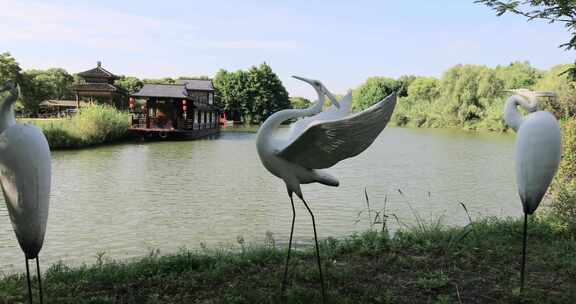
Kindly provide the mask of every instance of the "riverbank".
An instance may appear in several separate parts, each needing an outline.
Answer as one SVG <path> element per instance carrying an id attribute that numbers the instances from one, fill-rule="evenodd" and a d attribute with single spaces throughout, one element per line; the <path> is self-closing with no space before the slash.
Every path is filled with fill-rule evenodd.
<path id="1" fill-rule="evenodd" d="M 443 228 L 439 225 L 414 227 L 410 231 L 399 232 L 392 239 L 385 233 L 373 231 L 342 240 L 328 239 L 322 242 L 321 249 L 329 303 L 574 303 L 576 299 L 576 245 L 574 232 L 556 228 L 552 220 L 534 219 L 530 222 L 526 287 L 524 295 L 519 294 L 519 275 L 522 233 L 521 221 L 488 219 L 463 228 Z M 62 264 L 53 265 L 44 273 L 46 303 L 280 303 L 278 297 L 285 256 L 285 248 L 278 248 L 271 239 L 265 246 L 248 247 L 241 243 L 242 251 L 193 251 L 181 250 L 178 254 L 164 255 L 155 252 L 144 258 L 127 262 L 111 261 L 100 255 L 94 265 L 72 268 Z M 313 248 L 296 251 L 291 260 L 290 285 L 287 292 L 288 303 L 320 303 L 320 294 L 316 264 Z M 0 279 L 0 303 L 12 303 L 25 302 L 25 278 L 19 274 Z"/>

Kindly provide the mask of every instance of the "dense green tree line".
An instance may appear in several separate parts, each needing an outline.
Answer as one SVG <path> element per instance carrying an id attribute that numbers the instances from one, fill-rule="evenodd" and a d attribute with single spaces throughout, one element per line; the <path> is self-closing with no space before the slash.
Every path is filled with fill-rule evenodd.
<path id="1" fill-rule="evenodd" d="M 227 118 L 248 123 L 258 123 L 262 121 L 274 112 L 291 107 L 291 103 L 286 90 L 278 77 L 266 63 L 263 63 L 258 66 L 254 66 L 245 71 L 241 70 L 230 72 L 222 69 L 217 72 L 213 82 L 217 92 L 218 101 L 231 116 Z"/>
<path id="2" fill-rule="evenodd" d="M 576 86 L 564 72 L 571 65 L 558 65 L 547 71 L 541 71 L 533 67 L 527 62 L 515 62 L 508 65 L 498 66 L 494 68 L 478 65 L 457 65 L 447 70 L 440 78 L 412 76 L 403 76 L 397 79 L 386 77 L 372 77 L 353 91 L 353 110 L 358 111 L 366 108 L 393 92 L 399 92 L 399 101 L 393 119 L 396 124 L 402 126 L 429 127 L 455 127 L 469 129 L 484 129 L 500 131 L 505 129 L 502 119 L 502 108 L 507 94 L 505 90 L 521 88 L 555 91 L 559 97 L 554 101 L 545 101 L 545 107 L 553 112 L 559 118 L 571 117 L 576 114 Z M 298 97 L 288 98 L 288 94 L 277 76 L 266 63 L 248 69 L 230 72 L 225 70 L 219 70 L 213 81 L 217 92 L 217 102 L 234 117 L 228 118 L 249 123 L 258 123 L 276 111 L 286 108 L 303 108 L 310 104 L 308 100 Z M 39 102 L 49 99 L 73 99 L 71 86 L 80 80 L 63 69 L 31 70 L 22 71 L 14 58 L 9 53 L 2 53 L 0 57 L 0 82 L 9 79 L 15 80 L 20 84 L 22 93 L 18 105 L 18 109 L 32 114 L 37 113 Z M 131 93 L 137 92 L 145 83 L 174 83 L 180 79 L 209 79 L 205 76 L 153 79 L 141 79 L 129 76 L 121 76 L 115 84 Z"/>
<path id="3" fill-rule="evenodd" d="M 384 77 L 373 77 L 353 91 L 353 110 L 365 109 L 394 91 L 399 92 L 399 100 L 393 119 L 396 124 L 402 126 L 427 127 L 454 127 L 468 129 L 484 129 L 500 131 L 505 129 L 502 119 L 502 112 L 505 100 L 509 94 L 506 90 L 523 88 L 535 90 L 555 91 L 559 97 L 555 100 L 542 100 L 543 106 L 560 118 L 573 117 L 576 113 L 576 86 L 564 72 L 569 65 L 558 65 L 547 71 L 541 71 L 533 67 L 527 62 L 515 62 L 508 65 L 493 68 L 479 65 L 457 65 L 444 72 L 441 78 L 404 76 L 397 80 Z M 407 88 L 403 92 L 402 87 Z"/>
<path id="4" fill-rule="evenodd" d="M 40 102 L 49 99 L 63 99 L 71 97 L 71 86 L 75 78 L 63 69 L 59 68 L 53 68 L 45 70 L 30 70 L 22 71 L 16 60 L 8 53 L 2 53 L 0 56 L 0 82 L 11 80 L 16 82 L 20 85 L 21 91 L 21 95 L 16 106 L 17 110 L 24 111 L 31 113 L 37 113 Z"/>

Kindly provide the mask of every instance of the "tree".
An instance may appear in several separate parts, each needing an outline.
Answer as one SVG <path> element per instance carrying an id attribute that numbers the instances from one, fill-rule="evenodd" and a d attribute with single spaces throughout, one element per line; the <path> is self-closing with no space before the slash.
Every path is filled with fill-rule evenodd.
<path id="1" fill-rule="evenodd" d="M 121 75 L 117 81 L 116 79 L 114 84 L 128 92 L 129 94 L 133 94 L 137 92 L 142 88 L 144 84 L 143 81 L 135 77 L 129 76 L 125 76 Z"/>
<path id="2" fill-rule="evenodd" d="M 408 96 L 408 89 L 412 82 L 418 78 L 417 76 L 411 75 L 403 75 L 397 80 L 399 84 L 398 92 L 398 97 L 404 97 Z"/>
<path id="3" fill-rule="evenodd" d="M 301 97 L 290 97 L 289 100 L 290 98 L 291 107 L 294 109 L 302 109 L 307 108 L 311 105 L 311 101 L 305 98 Z"/>
<path id="4" fill-rule="evenodd" d="M 503 87 L 503 82 L 496 77 L 495 72 L 487 67 L 478 65 L 456 65 L 445 72 L 441 80 L 441 95 L 444 111 L 447 117 L 455 118 L 454 123 L 462 126 L 471 121 L 477 121 L 482 119 L 485 110 L 495 99 L 501 95 Z"/>
<path id="5" fill-rule="evenodd" d="M 384 98 L 388 95 L 398 90 L 400 86 L 399 82 L 391 78 L 383 77 L 371 77 L 366 80 L 366 82 L 353 91 L 352 109 L 355 111 L 363 110 L 371 106 Z"/>
<path id="6" fill-rule="evenodd" d="M 43 71 L 36 71 L 37 75 L 36 74 L 37 81 L 44 82 L 45 85 L 50 88 L 49 97 L 52 99 L 64 99 L 72 97 L 72 90 L 71 90 L 74 79 L 72 75 L 65 70 L 61 68 L 53 68 Z"/>
<path id="7" fill-rule="evenodd" d="M 176 83 L 175 79 L 168 77 L 164 77 L 166 78 L 154 79 L 144 79 L 142 80 L 144 84 L 174 84 Z"/>
<path id="8" fill-rule="evenodd" d="M 407 95 L 411 97 L 416 101 L 425 101 L 430 103 L 438 98 L 440 94 L 440 84 L 439 80 L 433 77 L 418 77 L 413 80 L 407 89 Z"/>
<path id="9" fill-rule="evenodd" d="M 536 82 L 542 77 L 542 72 L 531 66 L 528 61 L 517 61 L 505 66 L 500 66 L 500 65 L 495 68 L 496 75 L 499 79 L 503 81 L 505 89 L 517 89 L 522 88 L 531 89 Z"/>
<path id="10" fill-rule="evenodd" d="M 13 57 L 7 52 L 0 54 L 0 83 L 4 83 L 5 81 L 10 80 L 18 82 L 21 69 L 20 69 L 19 65 Z"/>
<path id="11" fill-rule="evenodd" d="M 540 19 L 553 23 L 558 22 L 563 23 L 571 34 L 571 39 L 567 42 L 559 45 L 567 50 L 572 50 L 576 49 L 576 1 L 568 0 L 507 0 L 503 1 L 495 0 L 476 0 L 475 3 L 481 3 L 495 10 L 497 15 L 500 16 L 506 13 L 512 13 L 526 17 L 530 21 Z M 566 71 L 570 76 L 572 80 L 576 80 L 576 65 L 571 65 Z"/>
<path id="12" fill-rule="evenodd" d="M 38 70 L 28 70 L 21 74 L 20 84 L 21 88 L 21 101 L 23 106 L 23 110 L 34 116 L 38 113 L 39 105 L 42 101 L 49 99 L 53 96 L 54 92 L 53 93 L 54 88 L 45 78 L 44 71 Z"/>
<path id="13" fill-rule="evenodd" d="M 568 118 L 576 115 L 576 83 L 569 78 L 570 75 L 562 74 L 562 71 L 565 71 L 569 65 L 558 65 L 553 67 L 536 83 L 534 87 L 536 90 L 547 91 L 551 91 L 557 93 L 557 98 L 554 100 L 544 100 L 544 107 L 554 113 L 558 117 Z"/>
<path id="14" fill-rule="evenodd" d="M 213 82 L 216 92 L 216 100 L 228 113 L 228 118 L 235 121 L 242 121 L 249 116 L 249 109 L 251 109 L 249 91 L 248 78 L 246 72 L 241 70 L 234 72 L 230 72 L 220 69 L 215 76 Z"/>
<path id="15" fill-rule="evenodd" d="M 250 111 L 250 117 L 251 123 L 257 123 L 263 121 L 272 114 L 280 110 L 290 108 L 290 103 L 287 92 L 279 78 L 265 62 L 256 67 L 256 66 L 251 67 L 247 73 L 248 77 L 249 93 L 252 103 Z"/>

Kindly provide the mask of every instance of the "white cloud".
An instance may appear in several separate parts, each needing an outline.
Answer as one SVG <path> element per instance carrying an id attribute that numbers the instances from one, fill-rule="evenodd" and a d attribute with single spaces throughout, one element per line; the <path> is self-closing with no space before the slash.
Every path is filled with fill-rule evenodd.
<path id="1" fill-rule="evenodd" d="M 296 43 L 288 41 L 269 41 L 247 40 L 217 41 L 212 37 L 202 37 L 200 28 L 187 21 L 146 17 L 95 7 L 58 5 L 47 3 L 0 0 L 0 38 L 3 44 L 8 45 L 23 41 L 35 43 L 47 43 L 66 46 L 86 47 L 100 49 L 108 49 L 125 52 L 144 51 L 152 46 L 157 50 L 162 52 L 169 51 L 171 47 L 180 46 L 192 49 L 246 49 L 289 50 L 299 47 Z"/>

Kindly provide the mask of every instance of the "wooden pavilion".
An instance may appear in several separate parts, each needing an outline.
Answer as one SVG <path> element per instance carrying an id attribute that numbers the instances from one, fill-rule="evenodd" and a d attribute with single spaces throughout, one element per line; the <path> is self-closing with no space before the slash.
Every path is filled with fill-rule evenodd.
<path id="1" fill-rule="evenodd" d="M 114 81 L 119 78 L 119 77 L 106 70 L 102 67 L 101 62 L 97 62 L 97 67 L 77 74 L 82 79 L 83 83 L 77 84 L 73 86 L 73 91 L 76 97 L 77 106 L 79 107 L 81 100 L 87 101 L 91 103 L 98 102 L 112 105 L 121 110 L 125 110 L 128 108 L 127 99 L 127 92 L 121 88 L 114 85 Z"/>
<path id="2" fill-rule="evenodd" d="M 132 125 L 130 129 L 131 133 L 142 138 L 158 137 L 163 138 L 199 138 L 219 132 L 219 116 L 220 110 L 214 103 L 214 89 L 211 80 L 180 80 L 175 84 L 145 84 L 140 91 L 130 96 L 129 106 L 133 114 Z M 140 108 L 136 107 L 137 100 L 143 104 Z"/>

